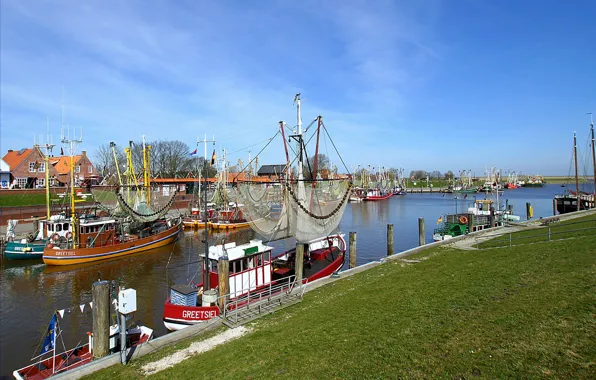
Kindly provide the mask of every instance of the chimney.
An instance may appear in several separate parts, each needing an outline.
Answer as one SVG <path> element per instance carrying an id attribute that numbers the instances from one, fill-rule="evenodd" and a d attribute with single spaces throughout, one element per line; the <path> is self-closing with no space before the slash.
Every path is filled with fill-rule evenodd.
<path id="1" fill-rule="evenodd" d="M 13 152 L 13 150 L 11 149 L 9 149 L 8 152 L 9 153 Z"/>
<path id="2" fill-rule="evenodd" d="M 86 156 L 86 151 L 84 150 L 82 150 L 81 153 L 82 156 Z"/>

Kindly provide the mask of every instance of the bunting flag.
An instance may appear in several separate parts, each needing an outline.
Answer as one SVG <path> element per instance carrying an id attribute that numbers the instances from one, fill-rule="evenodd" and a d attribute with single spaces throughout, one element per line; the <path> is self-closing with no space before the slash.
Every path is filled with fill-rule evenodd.
<path id="1" fill-rule="evenodd" d="M 211 165 L 212 167 L 215 163 L 216 157 L 216 153 L 215 149 L 214 149 L 211 159 Z"/>
<path id="2" fill-rule="evenodd" d="M 90 302 L 89 304 L 92 309 L 93 306 L 93 302 Z"/>
<path id="3" fill-rule="evenodd" d="M 54 314 L 49 324 L 47 331 L 46 336 L 43 343 L 43 347 L 41 353 L 42 354 L 43 354 L 53 349 L 54 349 L 55 331 L 56 322 L 57 322 L 56 314 Z"/>
<path id="4" fill-rule="evenodd" d="M 81 312 L 84 312 L 85 304 L 82 304 L 78 307 L 80 307 Z"/>
<path id="5" fill-rule="evenodd" d="M 61 318 L 63 318 L 63 316 L 65 311 L 63 308 L 62 310 L 58 310 L 58 312 Z"/>

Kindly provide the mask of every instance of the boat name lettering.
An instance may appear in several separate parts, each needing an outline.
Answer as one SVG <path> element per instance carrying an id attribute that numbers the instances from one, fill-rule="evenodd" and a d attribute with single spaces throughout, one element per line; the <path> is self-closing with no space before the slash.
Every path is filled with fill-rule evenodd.
<path id="1" fill-rule="evenodd" d="M 75 251 L 70 251 L 70 250 L 68 251 L 58 251 L 56 252 L 56 256 L 75 256 Z"/>
<path id="2" fill-rule="evenodd" d="M 191 311 L 185 310 L 181 313 L 183 318 L 196 319 L 209 319 L 217 317 L 217 311 L 215 310 L 201 310 Z"/>

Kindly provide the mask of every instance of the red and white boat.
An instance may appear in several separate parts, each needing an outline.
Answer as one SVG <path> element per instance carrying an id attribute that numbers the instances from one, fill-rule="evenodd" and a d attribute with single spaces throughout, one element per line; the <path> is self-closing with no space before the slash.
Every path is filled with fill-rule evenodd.
<path id="1" fill-rule="evenodd" d="M 217 305 L 218 294 L 214 288 L 218 285 L 219 279 L 217 269 L 218 260 L 225 255 L 229 260 L 229 278 L 230 300 L 234 300 L 250 292 L 268 288 L 294 275 L 295 248 L 275 257 L 272 256 L 273 247 L 266 245 L 260 240 L 252 240 L 248 243 L 240 245 L 232 243 L 210 247 L 209 252 L 209 275 L 210 291 L 204 291 L 204 282 L 194 286 L 174 286 L 170 288 L 170 297 L 165 301 L 163 319 L 165 327 L 171 330 L 179 330 L 195 324 L 207 321 L 218 316 L 220 311 Z M 339 270 L 344 264 L 346 245 L 343 235 L 338 234 L 314 240 L 305 245 L 303 272 L 303 283 L 326 277 Z M 202 277 L 205 278 L 205 270 Z"/>
<path id="2" fill-rule="evenodd" d="M 393 191 L 383 191 L 380 189 L 371 189 L 367 190 L 363 199 L 363 201 L 376 201 L 388 199 L 394 195 Z"/>
<path id="3" fill-rule="evenodd" d="M 44 379 L 57 375 L 86 364 L 92 361 L 93 357 L 92 349 L 93 345 L 93 337 L 91 333 L 88 333 L 88 343 L 60 353 L 56 353 L 56 338 L 60 336 L 59 320 L 57 311 L 52 318 L 48 328 L 42 349 L 42 354 L 37 357 L 37 362 L 12 372 L 15 379 L 20 380 L 29 379 L 33 380 Z M 148 341 L 153 337 L 153 330 L 144 326 L 138 326 L 136 327 L 127 329 L 126 333 L 127 339 L 127 347 L 132 347 Z M 110 350 L 112 353 L 118 351 L 120 347 L 120 330 L 118 325 L 114 325 L 110 327 Z"/>

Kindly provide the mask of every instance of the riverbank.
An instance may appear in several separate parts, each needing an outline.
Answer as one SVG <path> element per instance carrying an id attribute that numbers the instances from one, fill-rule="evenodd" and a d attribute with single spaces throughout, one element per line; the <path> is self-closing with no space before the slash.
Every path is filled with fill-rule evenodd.
<path id="1" fill-rule="evenodd" d="M 553 376 L 557 377 L 592 378 L 596 376 L 596 322 L 593 317 L 596 312 L 596 296 L 593 291 L 596 268 L 594 260 L 596 236 L 502 248 L 475 250 L 460 250 L 450 245 L 436 246 L 409 256 L 407 260 L 396 258 L 308 293 L 302 302 L 250 324 L 251 332 L 243 337 L 189 358 L 170 368 L 154 374 L 152 378 L 192 378 L 196 377 L 263 378 L 286 376 L 291 378 L 434 377 L 462 378 L 480 376 L 488 378 Z M 126 367 L 117 365 L 94 374 L 93 379 L 145 378 L 143 367 L 190 345 L 191 340 L 136 360 Z M 203 341 L 225 330 L 221 328 L 194 341 Z"/>

